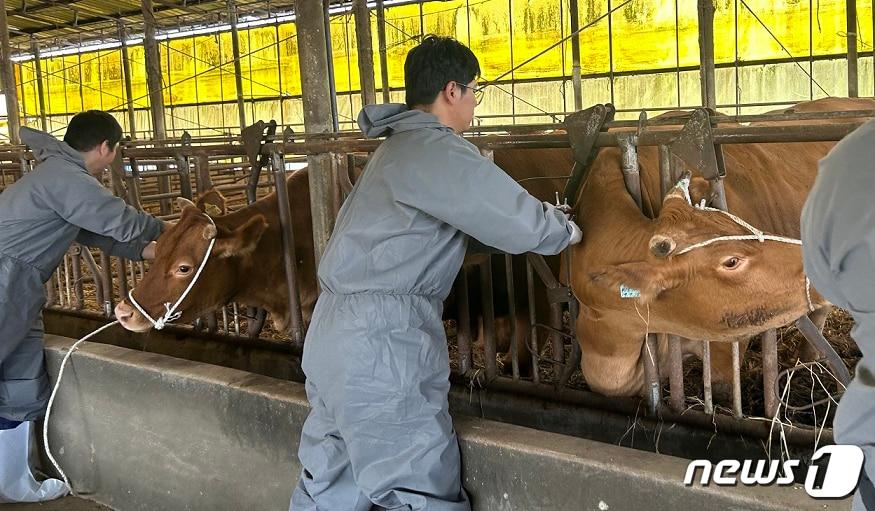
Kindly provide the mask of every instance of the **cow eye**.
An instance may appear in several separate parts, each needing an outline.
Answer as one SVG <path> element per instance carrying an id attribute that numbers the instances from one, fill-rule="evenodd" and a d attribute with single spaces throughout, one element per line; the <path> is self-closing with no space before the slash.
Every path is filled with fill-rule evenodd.
<path id="1" fill-rule="evenodd" d="M 738 267 L 740 265 L 741 261 L 738 257 L 731 257 L 723 261 L 723 267 L 727 269 L 734 269 Z"/>
<path id="2" fill-rule="evenodd" d="M 191 271 L 191 267 L 186 265 L 180 265 L 177 270 L 179 274 L 185 275 L 189 273 Z"/>

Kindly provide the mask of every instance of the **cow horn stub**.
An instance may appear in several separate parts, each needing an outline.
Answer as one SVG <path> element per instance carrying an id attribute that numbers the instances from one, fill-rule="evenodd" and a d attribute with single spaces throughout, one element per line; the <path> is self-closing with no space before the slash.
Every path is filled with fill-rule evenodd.
<path id="1" fill-rule="evenodd" d="M 213 224 L 209 224 L 204 227 L 203 236 L 204 240 L 211 240 L 217 237 L 217 227 Z"/>
<path id="2" fill-rule="evenodd" d="M 181 211 L 188 207 L 196 207 L 196 205 L 190 200 L 186 198 L 182 197 L 177 197 L 176 202 L 177 208 Z"/>
<path id="3" fill-rule="evenodd" d="M 655 235 L 650 239 L 649 246 L 650 250 L 653 255 L 660 258 L 664 258 L 671 254 L 676 249 L 676 242 L 667 236 L 659 235 Z"/>

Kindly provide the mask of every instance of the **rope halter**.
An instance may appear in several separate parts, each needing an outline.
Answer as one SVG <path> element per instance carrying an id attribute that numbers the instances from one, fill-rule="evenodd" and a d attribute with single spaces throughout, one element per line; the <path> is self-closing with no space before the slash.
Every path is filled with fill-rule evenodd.
<path id="1" fill-rule="evenodd" d="M 757 241 L 761 243 L 768 241 L 773 241 L 801 246 L 802 240 L 787 237 L 767 234 L 735 215 L 723 210 L 706 206 L 704 198 L 698 205 L 692 205 L 689 192 L 690 178 L 683 178 L 675 186 L 680 189 L 686 202 L 696 209 L 703 211 L 716 212 L 724 215 L 751 233 L 747 235 L 733 235 L 719 236 L 694 244 L 676 252 L 675 255 L 683 255 L 693 250 L 724 241 Z M 815 310 L 810 293 L 810 279 L 805 274 L 805 292 L 809 311 Z"/>
<path id="2" fill-rule="evenodd" d="M 156 320 L 149 315 L 145 310 L 134 298 L 132 293 L 133 289 L 129 290 L 128 297 L 134 306 L 153 326 L 154 330 L 162 330 L 166 324 L 173 322 L 181 317 L 182 312 L 176 310 L 187 296 L 197 281 L 210 257 L 218 235 L 216 234 L 210 241 L 204 257 L 192 279 L 179 298 L 175 303 L 166 302 L 163 304 L 165 308 L 165 314 Z M 215 223 L 209 215 L 203 214 L 209 221 L 211 225 L 215 228 Z"/>

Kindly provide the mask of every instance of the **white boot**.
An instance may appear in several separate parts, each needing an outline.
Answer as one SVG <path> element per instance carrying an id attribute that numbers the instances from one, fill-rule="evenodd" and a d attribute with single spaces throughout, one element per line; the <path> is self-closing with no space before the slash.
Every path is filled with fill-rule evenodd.
<path id="1" fill-rule="evenodd" d="M 42 482 L 37 482 L 32 474 L 29 464 L 29 452 L 31 432 L 34 423 L 30 421 L 25 421 L 14 429 L 0 430 L 0 503 L 35 502 L 54 500 L 68 493 L 68 489 L 63 481 L 56 479 L 48 479 Z"/>

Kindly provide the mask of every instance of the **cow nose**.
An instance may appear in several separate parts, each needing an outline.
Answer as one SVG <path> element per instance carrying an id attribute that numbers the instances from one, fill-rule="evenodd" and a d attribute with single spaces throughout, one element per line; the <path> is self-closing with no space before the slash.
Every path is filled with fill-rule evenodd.
<path id="1" fill-rule="evenodd" d="M 124 322 L 131 319 L 133 315 L 133 310 L 126 302 L 122 301 L 115 308 L 115 316 L 119 321 Z"/>
<path id="2" fill-rule="evenodd" d="M 664 258 L 673 252 L 676 247 L 676 243 L 669 237 L 661 235 L 654 235 L 651 239 L 649 243 L 650 250 L 653 255 L 657 257 Z"/>

